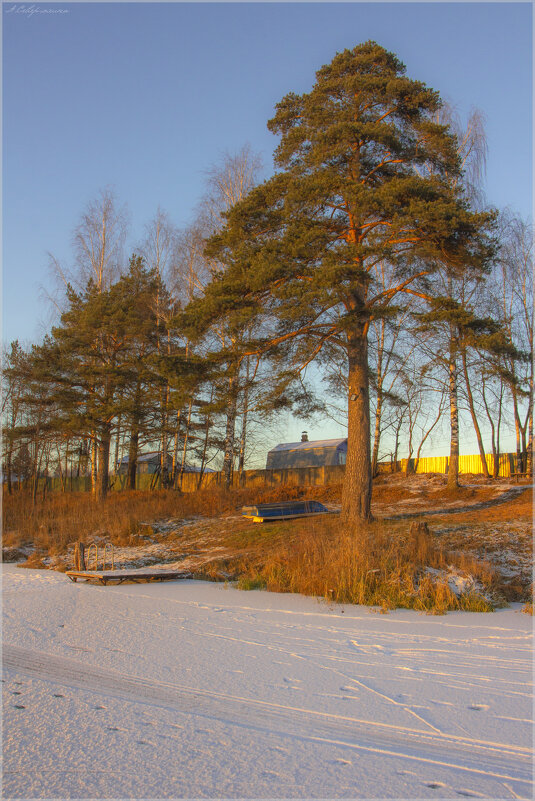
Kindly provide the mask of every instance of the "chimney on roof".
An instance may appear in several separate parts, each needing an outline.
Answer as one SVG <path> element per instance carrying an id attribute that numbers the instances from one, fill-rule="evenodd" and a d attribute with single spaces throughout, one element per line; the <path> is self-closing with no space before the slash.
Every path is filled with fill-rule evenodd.
<path id="1" fill-rule="evenodd" d="M 308 442 L 308 435 L 307 431 L 303 431 L 302 434 L 301 438 L 301 442 Z"/>

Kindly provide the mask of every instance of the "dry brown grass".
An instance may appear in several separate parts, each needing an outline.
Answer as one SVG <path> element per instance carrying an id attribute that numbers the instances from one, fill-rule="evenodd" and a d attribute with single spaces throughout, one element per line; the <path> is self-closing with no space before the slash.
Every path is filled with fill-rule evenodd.
<path id="1" fill-rule="evenodd" d="M 172 518 L 182 519 L 196 516 L 217 517 L 234 513 L 244 505 L 254 503 L 266 503 L 305 497 L 326 497 L 333 493 L 332 487 L 282 487 L 261 489 L 245 488 L 227 492 L 221 488 L 205 489 L 195 493 L 183 494 L 167 491 L 130 491 L 110 493 L 104 502 L 96 503 L 89 493 L 54 493 L 32 505 L 31 496 L 26 492 L 3 493 L 3 546 L 16 547 L 29 543 L 44 553 L 52 555 L 63 553 L 68 544 L 79 540 L 87 543 L 96 536 L 105 537 L 115 545 L 135 544 L 136 539 L 145 529 L 141 524 Z"/>
<path id="2" fill-rule="evenodd" d="M 486 559 L 488 532 L 492 531 L 497 549 L 506 550 L 512 537 L 505 532 L 503 542 L 496 538 L 496 527 L 508 521 L 531 521 L 532 497 L 529 490 L 499 506 L 430 518 L 431 533 L 411 531 L 411 520 L 378 520 L 355 531 L 346 530 L 337 516 L 265 525 L 257 525 L 236 517 L 243 505 L 296 499 L 306 497 L 335 504 L 341 501 L 341 484 L 324 487 L 288 487 L 223 490 L 215 488 L 184 495 L 167 491 L 112 492 L 104 503 L 95 503 L 89 493 L 51 494 L 34 507 L 28 494 L 4 495 L 3 511 L 4 531 L 3 545 L 14 550 L 30 546 L 31 556 L 27 566 L 42 567 L 42 559 L 49 555 L 64 570 L 63 560 L 69 545 L 78 540 L 88 543 L 99 536 L 116 545 L 143 545 L 144 537 L 160 521 L 176 520 L 176 532 L 167 526 L 154 536 L 163 543 L 177 536 L 186 551 L 201 555 L 223 546 L 227 557 L 215 561 L 213 552 L 198 576 L 215 579 L 226 575 L 236 579 L 243 588 L 265 587 L 271 590 L 321 596 L 336 602 L 373 604 L 382 608 L 407 607 L 436 612 L 464 608 L 480 611 L 491 608 L 478 594 L 457 598 L 447 584 L 448 565 L 474 577 L 496 599 L 528 601 L 527 577 L 504 582 Z M 374 484 L 374 503 L 388 513 L 409 497 L 418 499 L 410 508 L 415 512 L 428 508 L 444 493 L 444 477 L 425 476 L 407 485 L 400 476 L 382 477 Z M 460 496 L 469 505 L 496 495 L 499 486 L 482 482 L 480 487 L 461 487 Z M 188 536 L 179 521 L 196 517 L 209 518 L 206 522 L 199 521 Z M 529 562 L 529 544 L 525 534 L 517 546 Z"/>
<path id="3" fill-rule="evenodd" d="M 491 588 L 494 573 L 488 564 L 462 557 L 462 569 L 458 554 L 444 552 L 433 536 L 406 523 L 389 524 L 379 521 L 350 532 L 334 518 L 317 518 L 309 521 L 266 526 L 265 531 L 272 529 L 273 539 L 269 542 L 264 541 L 262 548 L 253 548 L 237 563 L 224 565 L 227 570 L 234 568 L 234 575 L 243 589 L 262 587 L 272 591 L 291 592 L 323 597 L 334 602 L 376 605 L 386 610 L 401 607 L 437 612 L 462 608 L 488 612 L 493 606 L 476 593 L 458 599 L 447 584 L 448 567 L 454 565 L 475 577 L 484 587 Z M 442 572 L 442 576 L 432 575 L 427 568 Z"/>

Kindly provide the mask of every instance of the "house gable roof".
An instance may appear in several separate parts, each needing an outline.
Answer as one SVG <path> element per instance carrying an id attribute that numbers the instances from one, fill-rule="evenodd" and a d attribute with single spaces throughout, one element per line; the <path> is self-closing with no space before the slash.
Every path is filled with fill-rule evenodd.
<path id="1" fill-rule="evenodd" d="M 345 445 L 347 448 L 347 438 L 342 438 L 340 439 L 330 439 L 311 441 L 288 443 L 283 443 L 276 446 L 269 451 L 269 453 L 284 451 L 303 450 L 301 451 L 311 450 L 317 448 L 337 448 Z"/>

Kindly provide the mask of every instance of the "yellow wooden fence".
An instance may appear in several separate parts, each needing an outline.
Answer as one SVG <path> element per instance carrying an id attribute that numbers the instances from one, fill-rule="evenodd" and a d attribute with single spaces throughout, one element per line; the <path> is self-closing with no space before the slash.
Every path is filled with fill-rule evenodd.
<path id="1" fill-rule="evenodd" d="M 441 457 L 424 457 L 419 460 L 416 465 L 416 473 L 447 473 L 449 460 L 447 456 Z M 481 456 L 479 455 L 459 455 L 459 474 L 483 474 Z M 502 477 L 507 477 L 515 472 L 515 466 L 516 454 L 512 453 L 501 454 L 499 458 L 499 468 L 498 475 Z M 494 462 L 492 454 L 486 454 L 486 461 L 490 474 L 493 475 Z M 407 459 L 401 461 L 401 470 L 406 470 Z M 413 468 L 416 460 L 412 459 Z"/>

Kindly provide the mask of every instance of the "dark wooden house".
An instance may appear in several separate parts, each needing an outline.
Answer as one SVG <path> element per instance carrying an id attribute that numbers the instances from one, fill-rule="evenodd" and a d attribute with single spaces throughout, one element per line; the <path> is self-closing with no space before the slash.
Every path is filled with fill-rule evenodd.
<path id="1" fill-rule="evenodd" d="M 286 443 L 279 444 L 269 451 L 267 455 L 266 469 L 280 469 L 321 466 L 345 465 L 347 450 L 347 438 L 341 439 L 329 439 L 309 441 L 305 431 L 300 442 Z"/>

